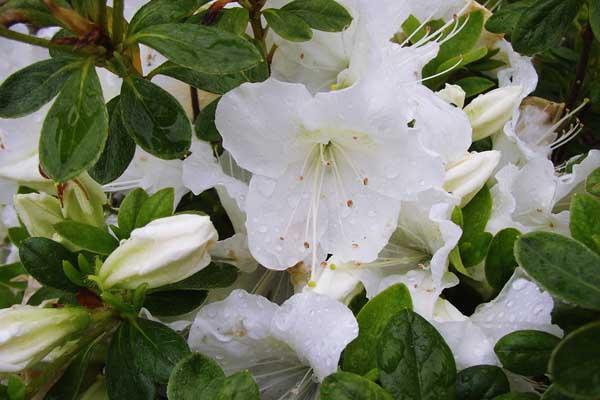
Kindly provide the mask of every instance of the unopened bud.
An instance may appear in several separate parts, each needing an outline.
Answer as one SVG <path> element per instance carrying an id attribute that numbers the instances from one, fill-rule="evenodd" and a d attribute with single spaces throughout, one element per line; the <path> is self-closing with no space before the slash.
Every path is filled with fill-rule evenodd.
<path id="1" fill-rule="evenodd" d="M 52 238 L 56 233 L 54 225 L 64 220 L 61 210 L 59 199 L 44 193 L 30 193 L 28 194 L 18 194 L 14 196 L 14 205 L 19 218 L 31 236 L 36 236 L 48 238 Z"/>
<path id="2" fill-rule="evenodd" d="M 464 110 L 470 121 L 473 131 L 473 141 L 481 140 L 494 134 L 501 131 L 506 123 L 511 119 L 514 111 L 520 104 L 522 90 L 521 86 L 506 86 L 508 87 L 499 88 L 479 96 L 472 101 Z"/>
<path id="3" fill-rule="evenodd" d="M 478 152 L 471 153 L 461 160 L 448 166 L 445 177 L 444 188 L 455 196 L 461 199 L 461 206 L 463 206 L 471 200 L 489 179 L 500 160 L 501 152 L 493 150 L 494 151 Z"/>
<path id="4" fill-rule="evenodd" d="M 437 92 L 436 93 L 438 96 L 448 103 L 456 106 L 461 109 L 464 107 L 466 95 L 465 91 L 458 85 L 446 84 L 444 89 Z"/>
<path id="5" fill-rule="evenodd" d="M 105 222 L 103 206 L 108 202 L 106 196 L 101 185 L 95 182 L 86 172 L 76 178 L 63 184 L 62 199 L 63 206 L 62 211 L 64 217 L 71 220 L 99 227 L 103 227 Z"/>

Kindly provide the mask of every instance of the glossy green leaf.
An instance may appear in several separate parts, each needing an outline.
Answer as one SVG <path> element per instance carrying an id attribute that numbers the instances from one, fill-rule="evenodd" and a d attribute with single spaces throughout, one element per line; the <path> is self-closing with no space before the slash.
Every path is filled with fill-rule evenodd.
<path id="1" fill-rule="evenodd" d="M 366 304 L 357 315 L 357 319 L 359 326 L 359 336 L 346 347 L 343 358 L 343 370 L 347 372 L 351 372 L 363 375 L 372 369 L 376 367 L 376 350 L 377 344 L 382 333 L 385 328 L 394 315 L 405 309 L 412 309 L 412 302 L 410 293 L 404 284 L 397 284 L 386 289 L 369 301 Z"/>
<path id="2" fill-rule="evenodd" d="M 118 241 L 106 231 L 97 227 L 74 221 L 64 221 L 54 225 L 55 230 L 64 238 L 73 244 L 83 249 L 96 254 L 104 255 L 108 255 L 118 247 Z"/>
<path id="3" fill-rule="evenodd" d="M 0 13 L 0 25 L 7 26 L 17 23 L 28 23 L 36 27 L 41 27 L 60 26 L 60 22 L 54 17 L 46 5 L 39 0 L 9 0 L 5 2 L 1 2 Z M 61 6 L 69 6 L 64 0 L 58 0 L 54 2 Z"/>
<path id="4" fill-rule="evenodd" d="M 167 387 L 167 393 L 169 400 L 197 400 L 199 395 L 213 380 L 225 377 L 223 371 L 216 362 L 205 356 L 197 354 L 191 354 L 184 358 L 173 368 Z"/>
<path id="5" fill-rule="evenodd" d="M 552 335 L 545 332 L 532 330 L 522 330 L 513 332 L 501 338 L 495 345 L 494 350 L 502 364 L 502 366 L 510 371 L 521 375 L 530 376 L 540 376 L 546 373 L 549 359 L 552 352 L 561 340 Z"/>
<path id="6" fill-rule="evenodd" d="M 135 76 L 131 76 L 123 80 L 120 103 L 122 120 L 126 130 L 139 146 L 150 153 L 160 158 L 167 159 L 175 159 L 185 156 L 191 144 L 191 125 L 181 105 L 173 96 L 158 86 L 142 78 Z"/>
<path id="7" fill-rule="evenodd" d="M 509 381 L 501 368 L 491 365 L 480 365 L 467 368 L 461 371 L 458 375 L 456 383 L 456 400 L 490 400 L 499 395 L 510 392 L 510 388 Z"/>
<path id="8" fill-rule="evenodd" d="M 171 290 L 206 290 L 231 286 L 234 283 L 238 276 L 238 269 L 231 265 L 217 262 L 211 262 L 209 265 L 193 275 L 179 282 L 156 289 L 156 291 Z"/>
<path id="9" fill-rule="evenodd" d="M 43 286 L 36 291 L 29 299 L 27 302 L 27 304 L 36 306 L 41 304 L 44 300 L 57 299 L 60 304 L 66 304 L 79 305 L 79 304 L 74 293 L 67 292 L 59 289 L 55 289 L 47 286 Z"/>
<path id="10" fill-rule="evenodd" d="M 208 2 L 208 0 L 152 0 L 143 5 L 136 13 L 129 24 L 128 35 L 132 35 L 140 30 L 150 26 L 181 21 L 193 14 L 199 7 Z"/>
<path id="11" fill-rule="evenodd" d="M 147 193 L 142 188 L 137 188 L 130 192 L 129 192 L 121 204 L 120 209 L 119 207 L 118 222 L 119 230 L 124 237 L 122 238 L 128 238 L 132 230 L 136 228 L 136 220 L 143 204 L 149 197 Z"/>
<path id="12" fill-rule="evenodd" d="M 72 60 L 63 58 L 53 58 L 32 64 L 22 69 L 11 75 L 4 81 L 0 87 L 0 118 L 14 118 L 26 115 L 36 111 L 56 96 L 72 73 L 77 66 Z"/>
<path id="13" fill-rule="evenodd" d="M 456 84 L 460 86 L 465 92 L 467 98 L 476 96 L 489 90 L 495 87 L 496 83 L 491 80 L 487 78 L 482 77 L 472 76 L 457 81 Z"/>
<path id="14" fill-rule="evenodd" d="M 325 378 L 320 387 L 320 400 L 393 400 L 393 397 L 377 384 L 359 375 L 347 372 L 337 372 Z"/>
<path id="15" fill-rule="evenodd" d="M 536 4 L 537 0 L 519 0 L 521 1 L 509 2 L 503 2 L 487 21 L 485 27 L 489 32 L 496 33 L 512 33 L 522 15 L 527 12 L 530 7 Z"/>
<path id="16" fill-rule="evenodd" d="M 313 34 L 311 28 L 304 20 L 293 13 L 280 9 L 269 8 L 263 11 L 262 14 L 265 18 L 271 29 L 280 36 L 285 39 L 294 42 L 302 42 L 310 40 Z"/>
<path id="17" fill-rule="evenodd" d="M 600 397 L 600 352 L 600 347 L 597 342 L 600 335 L 600 321 L 584 326 L 571 333 L 557 346 L 552 355 L 549 366 L 549 371 L 557 388 L 566 394 L 577 398 L 594 399 Z"/>
<path id="18" fill-rule="evenodd" d="M 600 200 L 590 195 L 583 193 L 578 193 L 573 196 L 571 200 L 570 211 L 570 230 L 573 238 L 581 242 L 600 255 Z"/>
<path id="19" fill-rule="evenodd" d="M 259 393 L 259 389 L 251 374 L 246 371 L 242 371 L 225 378 L 218 378 L 210 382 L 197 398 L 200 400 L 260 400 Z"/>
<path id="20" fill-rule="evenodd" d="M 9 241 L 17 247 L 20 247 L 20 244 L 26 239 L 30 237 L 30 236 L 25 227 L 20 226 L 18 227 L 12 227 L 7 230 Z"/>
<path id="21" fill-rule="evenodd" d="M 349 27 L 352 21 L 352 17 L 348 11 L 339 3 L 333 0 L 295 0 L 286 4 L 281 10 L 295 15 L 305 21 L 311 28 L 322 31 L 331 32 L 339 32 L 344 30 Z"/>
<path id="22" fill-rule="evenodd" d="M 220 140 L 221 138 L 220 134 L 217 129 L 215 123 L 215 117 L 216 109 L 218 105 L 219 99 L 217 99 L 212 102 L 202 109 L 195 122 L 194 126 L 195 132 L 198 138 L 205 141 L 211 142 Z"/>
<path id="23" fill-rule="evenodd" d="M 197 290 L 170 290 L 168 291 L 159 291 L 147 294 L 144 303 L 144 307 L 148 309 L 152 315 L 162 317 L 173 316 L 177 316 L 189 313 L 200 307 L 207 297 L 208 292 Z"/>
<path id="24" fill-rule="evenodd" d="M 75 177 L 93 165 L 99 158 L 108 136 L 108 116 L 99 80 L 92 61 L 81 64 L 77 70 L 73 71 L 45 118 L 42 129 L 40 140 L 40 163 L 46 174 L 55 180 L 62 182 Z"/>
<path id="25" fill-rule="evenodd" d="M 472 63 L 482 60 L 487 55 L 488 51 L 486 47 L 478 47 L 467 52 L 463 54 L 458 55 L 445 61 L 437 67 L 436 74 L 441 74 L 447 71 L 449 71 L 448 73 L 466 66 Z"/>
<path id="26" fill-rule="evenodd" d="M 233 8 L 225 9 L 221 11 L 219 16 L 217 20 L 214 25 L 218 28 L 238 35 L 243 35 L 245 32 L 249 22 L 249 13 L 247 9 L 240 7 L 235 7 Z"/>
<path id="27" fill-rule="evenodd" d="M 586 191 L 591 194 L 595 196 L 600 197 L 600 168 L 599 168 L 595 170 L 587 177 L 586 182 Z"/>
<path id="28" fill-rule="evenodd" d="M 397 400 L 450 400 L 455 398 L 456 367 L 453 354 L 442 337 L 431 324 L 417 314 L 406 309 L 401 311 L 391 319 L 383 331 L 376 351 L 377 355 L 377 365 L 382 386 Z"/>
<path id="29" fill-rule="evenodd" d="M 22 243 L 19 249 L 19 255 L 20 259 L 28 273 L 38 281 L 44 285 L 67 291 L 76 291 L 77 287 L 63 274 L 62 264 L 65 260 L 69 262 L 73 265 L 77 265 L 77 257 L 62 245 L 49 239 L 40 237 L 34 237 L 26 240 Z"/>
<path id="30" fill-rule="evenodd" d="M 100 157 L 93 167 L 88 170 L 89 175 L 100 184 L 106 184 L 112 182 L 124 173 L 134 156 L 136 148 L 135 142 L 129 135 L 123 123 L 119 100 L 119 96 L 110 101 L 107 105 L 109 116 L 109 125 L 108 138 L 103 151 Z"/>
<path id="31" fill-rule="evenodd" d="M 528 8 L 519 19 L 512 33 L 511 40 L 516 51 L 528 55 L 541 52 L 550 48 L 558 44 L 571 24 L 580 9 L 582 2 L 575 0 L 537 0 L 534 5 Z"/>
<path id="32" fill-rule="evenodd" d="M 170 216 L 173 214 L 174 202 L 174 188 L 165 188 L 148 197 L 141 205 L 136 218 L 135 227 L 142 227 L 154 220 L 157 219 Z"/>
<path id="33" fill-rule="evenodd" d="M 533 232 L 520 237 L 515 246 L 515 255 L 518 262 L 532 278 L 553 295 L 566 301 L 590 309 L 600 310 L 600 256 L 592 251 L 582 244 L 576 241 L 557 234 L 544 232 Z"/>
<path id="34" fill-rule="evenodd" d="M 501 290 L 513 274 L 517 266 L 517 262 L 514 256 L 514 244 L 521 234 L 519 231 L 513 228 L 507 228 L 498 232 L 491 242 L 485 263 L 485 275 L 488 283 L 497 290 Z"/>
<path id="35" fill-rule="evenodd" d="M 492 206 L 492 199 L 488 188 L 485 185 L 470 202 L 462 209 L 463 221 L 463 233 L 459 242 L 460 256 L 465 267 L 472 267 L 478 264 L 484 260 L 487 254 L 489 246 L 493 238 L 492 235 L 484 231 L 491 214 Z"/>
<path id="36" fill-rule="evenodd" d="M 204 73 L 219 75 L 235 73 L 249 69 L 262 62 L 262 56 L 258 49 L 250 42 L 237 35 L 216 28 L 191 24 L 162 24 L 148 27 L 135 34 L 130 40 L 137 41 L 155 49 L 172 61 L 179 65 Z"/>
<path id="37" fill-rule="evenodd" d="M 574 400 L 574 398 L 563 394 L 554 384 L 549 386 L 547 390 L 544 393 L 541 399 L 544 400 Z"/>

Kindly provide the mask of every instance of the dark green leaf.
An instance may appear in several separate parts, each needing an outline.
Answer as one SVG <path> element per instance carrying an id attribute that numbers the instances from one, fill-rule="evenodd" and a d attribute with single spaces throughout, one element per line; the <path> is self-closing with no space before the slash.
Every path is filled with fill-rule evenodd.
<path id="1" fill-rule="evenodd" d="M 509 392 L 510 388 L 509 382 L 502 369 L 496 366 L 488 365 L 480 365 L 463 369 L 458 375 L 456 383 L 456 400 L 490 400 L 499 395 Z"/>
<path id="2" fill-rule="evenodd" d="M 212 381 L 219 378 L 224 378 L 224 373 L 217 363 L 209 358 L 199 354 L 192 354 L 182 359 L 173 369 L 167 387 L 167 392 L 169 400 L 197 400 L 199 395 L 208 385 Z"/>
<path id="3" fill-rule="evenodd" d="M 459 247 L 462 260 L 464 266 L 471 267 L 480 263 L 486 257 L 489 246 L 493 237 L 492 235 L 484 231 L 491 214 L 492 206 L 492 199 L 488 188 L 485 185 L 477 194 L 462 210 L 463 218 L 463 233 L 459 243 Z"/>
<path id="4" fill-rule="evenodd" d="M 600 41 L 600 0 L 590 0 L 589 2 L 590 24 L 593 31 L 597 40 Z"/>
<path id="5" fill-rule="evenodd" d="M 554 233 L 540 232 L 533 232 L 520 237 L 515 246 L 515 255 L 519 264 L 525 269 L 528 274 L 553 295 L 569 302 L 591 309 L 600 310 L 600 256 L 589 249 L 581 243 Z"/>
<path id="6" fill-rule="evenodd" d="M 49 239 L 40 237 L 34 237 L 24 241 L 19 249 L 19 254 L 21 261 L 29 274 L 33 276 L 36 280 L 44 285 L 63 290 L 70 291 L 76 291 L 77 287 L 63 274 L 62 263 L 64 260 L 68 261 L 73 265 L 77 265 L 77 257 L 62 245 Z"/>
<path id="7" fill-rule="evenodd" d="M 235 73 L 249 69 L 262 62 L 262 56 L 258 49 L 250 42 L 237 35 L 211 27 L 191 24 L 162 24 L 148 27 L 134 35 L 130 40 L 136 40 L 153 48 L 178 65 L 204 73 L 218 75 Z"/>
<path id="8" fill-rule="evenodd" d="M 311 28 L 303 19 L 291 12 L 287 12 L 282 9 L 276 9 L 270 8 L 263 11 L 262 14 L 272 30 L 284 39 L 295 42 L 302 42 L 310 40 L 313 34 Z"/>
<path id="9" fill-rule="evenodd" d="M 382 386 L 397 400 L 450 400 L 455 398 L 456 368 L 453 355 L 450 349 L 436 329 L 419 315 L 405 308 L 392 318 L 382 333 L 377 350 L 377 365 Z"/>
<path id="10" fill-rule="evenodd" d="M 212 102 L 202 109 L 195 122 L 194 126 L 195 132 L 198 138 L 205 141 L 211 142 L 220 140 L 221 138 L 220 134 L 217 129 L 215 123 L 215 114 L 219 99 L 217 99 Z"/>
<path id="11" fill-rule="evenodd" d="M 351 372 L 363 375 L 376 367 L 376 360 L 377 356 L 376 349 L 380 336 L 390 320 L 400 311 L 406 309 L 412 309 L 412 302 L 410 293 L 404 284 L 398 284 L 388 288 L 369 301 L 361 310 L 357 315 L 357 319 L 359 326 L 359 336 L 345 348 L 343 359 L 343 370 L 347 372 Z"/>
<path id="12" fill-rule="evenodd" d="M 19 275 L 23 275 L 28 274 L 21 262 L 15 262 L 17 263 L 8 264 L 0 266 L 0 282 L 8 282 Z"/>
<path id="13" fill-rule="evenodd" d="M 290 12 L 304 20 L 311 28 L 322 31 L 331 32 L 339 32 L 344 30 L 349 27 L 352 21 L 352 17 L 348 11 L 340 4 L 333 0 L 294 0 L 284 6 L 281 10 L 286 12 Z"/>
<path id="14" fill-rule="evenodd" d="M 198 398 L 200 400 L 260 400 L 258 387 L 251 374 L 245 370 L 225 378 L 218 378 L 209 383 Z"/>
<path id="15" fill-rule="evenodd" d="M 8 235 L 10 242 L 16 246 L 16 247 L 20 247 L 20 244 L 26 239 L 30 237 L 29 233 L 28 233 L 26 228 L 22 227 L 13 227 L 8 229 Z"/>
<path id="16" fill-rule="evenodd" d="M 166 188 L 157 192 L 145 200 L 140 207 L 136 218 L 135 227 L 142 227 L 154 220 L 157 219 L 170 216 L 173 214 L 174 202 L 174 188 Z"/>
<path id="17" fill-rule="evenodd" d="M 509 2 L 504 2 L 493 14 L 487 21 L 485 27 L 489 32 L 496 33 L 512 33 L 522 15 L 527 12 L 529 8 L 536 4 L 537 0 L 519 0 L 521 1 Z"/>
<path id="18" fill-rule="evenodd" d="M 521 234 L 519 231 L 513 228 L 507 228 L 497 233 L 491 242 L 485 263 L 485 273 L 486 279 L 491 286 L 500 291 L 513 274 L 517 266 L 517 262 L 514 256 L 514 244 Z"/>
<path id="19" fill-rule="evenodd" d="M 536 0 L 535 4 L 528 8 L 518 20 L 511 37 L 514 48 L 518 52 L 530 55 L 546 50 L 558 44 L 562 38 L 580 9 L 582 2 L 575 0 Z"/>
<path id="20" fill-rule="evenodd" d="M 137 188 L 130 192 L 123 201 L 119 209 L 118 219 L 119 231 L 125 238 L 129 237 L 132 230 L 136 228 L 136 220 L 143 204 L 149 197 L 147 193 L 142 188 Z"/>
<path id="21" fill-rule="evenodd" d="M 586 180 L 586 191 L 591 194 L 595 196 L 600 197 L 600 168 L 598 168 L 589 175 Z"/>
<path id="22" fill-rule="evenodd" d="M 53 58 L 32 64 L 25 68 L 20 70 L 7 78 L 0 87 L 0 118 L 14 118 L 29 114 L 39 109 L 56 96 L 77 65 L 72 62 L 72 60 L 63 58 Z"/>
<path id="23" fill-rule="evenodd" d="M 212 262 L 205 268 L 193 275 L 179 282 L 156 289 L 157 291 L 168 290 L 206 290 L 227 287 L 234 283 L 238 276 L 238 269 L 228 264 Z"/>
<path id="24" fill-rule="evenodd" d="M 583 193 L 578 193 L 573 196 L 570 207 L 570 230 L 573 238 L 583 243 L 598 254 L 600 254 L 600 200 L 590 195 Z"/>
<path id="25" fill-rule="evenodd" d="M 28 23 L 34 26 L 39 27 L 59 26 L 60 22 L 54 17 L 46 5 L 41 0 L 10 0 L 1 3 L 0 12 L 0 25 L 5 26 L 10 26 L 16 23 Z M 69 6 L 62 0 L 54 2 L 61 6 Z"/>
<path id="26" fill-rule="evenodd" d="M 40 305 L 43 301 L 53 299 L 58 299 L 60 304 L 69 304 L 78 305 L 77 299 L 73 293 L 66 292 L 62 290 L 49 287 L 43 286 L 34 293 L 28 300 L 27 304 L 35 306 Z"/>
<path id="27" fill-rule="evenodd" d="M 110 183 L 122 175 L 129 165 L 134 156 L 136 147 L 134 141 L 129 135 L 123 123 L 119 101 L 119 97 L 115 97 L 107 105 L 109 116 L 109 125 L 108 138 L 102 154 L 94 166 L 89 169 L 88 172 L 92 178 L 101 184 Z"/>
<path id="28" fill-rule="evenodd" d="M 546 391 L 544 393 L 542 397 L 542 400 L 574 400 L 573 398 L 564 394 L 554 385 L 550 385 Z"/>
<path id="29" fill-rule="evenodd" d="M 99 80 L 92 61 L 81 64 L 79 69 L 73 71 L 47 115 L 43 124 L 40 140 L 40 159 L 41 165 L 46 174 L 57 181 L 64 181 L 73 178 L 94 164 L 98 159 L 104 147 L 108 134 L 108 115 L 104 101 Z"/>
<path id="30" fill-rule="evenodd" d="M 320 400 L 393 400 L 392 396 L 375 383 L 359 375 L 346 372 L 337 372 L 327 377 L 322 383 L 320 389 Z"/>
<path id="31" fill-rule="evenodd" d="M 193 14 L 199 7 L 208 2 L 208 0 L 152 0 L 143 5 L 136 13 L 129 24 L 128 35 L 131 35 L 149 26 L 181 21 Z"/>
<path id="32" fill-rule="evenodd" d="M 142 374 L 137 368 L 134 362 L 135 353 L 140 351 L 132 347 L 131 332 L 132 326 L 128 323 L 122 323 L 112 338 L 108 352 L 106 363 L 106 376 L 107 392 L 109 399 L 146 400 L 154 400 L 156 396 L 156 389 L 151 379 Z"/>
<path id="33" fill-rule="evenodd" d="M 214 26 L 220 29 L 233 33 L 237 35 L 244 35 L 249 22 L 249 13 L 247 9 L 240 7 L 231 8 L 222 10 Z"/>
<path id="34" fill-rule="evenodd" d="M 504 394 L 494 398 L 493 400 L 536 400 L 540 398 L 537 394 L 531 393 L 511 392 L 513 393 L 510 393 Z"/>
<path id="35" fill-rule="evenodd" d="M 557 388 L 566 394 L 577 398 L 594 399 L 600 396 L 600 347 L 597 342 L 600 335 L 600 321 L 584 326 L 568 335 L 555 349 L 550 360 L 549 371 Z"/>
<path id="36" fill-rule="evenodd" d="M 10 286 L 6 286 L 4 283 L 0 282 L 0 309 L 11 307 L 13 305 L 21 303 L 23 295 L 23 290 L 17 291 L 13 290 Z"/>
<path id="37" fill-rule="evenodd" d="M 472 97 L 485 92 L 495 87 L 496 83 L 489 79 L 482 77 L 478 77 L 475 76 L 471 77 L 464 78 L 456 82 L 465 92 L 467 98 Z"/>
<path id="38" fill-rule="evenodd" d="M 513 332 L 501 338 L 495 345 L 494 350 L 501 362 L 503 367 L 515 373 L 527 376 L 539 376 L 545 374 L 547 370 L 548 361 L 553 350 L 561 340 L 552 335 L 545 332 L 532 330 L 514 331 Z"/>
<path id="39" fill-rule="evenodd" d="M 144 307 L 148 309 L 152 315 L 162 317 L 173 316 L 177 316 L 189 313 L 198 308 L 206 299 L 207 295 L 207 291 L 191 290 L 170 290 L 168 291 L 159 291 L 148 294 L 145 299 L 144 303 Z"/>
<path id="40" fill-rule="evenodd" d="M 191 144 L 191 126 L 183 108 L 173 96 L 158 86 L 142 78 L 135 76 L 131 76 L 123 80 L 120 103 L 122 120 L 126 130 L 139 146 L 150 153 L 160 158 L 167 159 L 175 159 L 185 156 Z"/>
<path id="41" fill-rule="evenodd" d="M 108 255 L 118 247 L 118 241 L 106 231 L 97 227 L 73 221 L 64 221 L 54 225 L 54 227 L 59 234 L 64 238 L 75 245 L 83 249 L 96 254 L 104 255 Z"/>

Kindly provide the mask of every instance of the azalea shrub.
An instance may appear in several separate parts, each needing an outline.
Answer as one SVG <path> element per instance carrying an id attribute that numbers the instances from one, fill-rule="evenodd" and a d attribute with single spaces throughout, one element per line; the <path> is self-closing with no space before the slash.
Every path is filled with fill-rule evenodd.
<path id="1" fill-rule="evenodd" d="M 2 0 L 0 8 L 0 400 L 66 400 L 441 400 L 600 399 L 600 0 L 584 0 L 340 0 Z"/>

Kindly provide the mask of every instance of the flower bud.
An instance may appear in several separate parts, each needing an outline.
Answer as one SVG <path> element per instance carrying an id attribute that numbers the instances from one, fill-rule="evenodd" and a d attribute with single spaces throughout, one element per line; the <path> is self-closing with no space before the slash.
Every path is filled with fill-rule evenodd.
<path id="1" fill-rule="evenodd" d="M 72 307 L 58 308 L 42 308 L 26 305 L 16 305 L 12 307 L 0 310 L 0 372 L 18 372 L 40 361 L 55 348 L 64 344 L 73 337 L 87 328 L 91 320 L 90 316 L 85 309 Z"/>
<path id="2" fill-rule="evenodd" d="M 108 202 L 106 196 L 101 185 L 92 179 L 86 172 L 76 178 L 64 184 L 62 193 L 63 205 L 62 212 L 64 217 L 75 221 L 99 227 L 105 226 L 103 206 Z"/>
<path id="3" fill-rule="evenodd" d="M 520 102 L 522 90 L 521 86 L 506 86 L 508 87 L 499 88 L 477 97 L 464 109 L 473 129 L 473 141 L 481 140 L 494 134 L 500 131 L 508 121 L 512 118 L 513 112 Z"/>
<path id="4" fill-rule="evenodd" d="M 464 106 L 466 95 L 465 91 L 458 85 L 446 84 L 444 89 L 441 90 L 435 93 L 445 101 L 450 104 L 453 104 L 459 108 L 462 109 Z"/>
<path id="5" fill-rule="evenodd" d="M 499 151 L 492 150 L 492 151 L 469 153 L 466 157 L 459 161 L 451 164 L 447 167 L 444 184 L 444 189 L 461 199 L 461 207 L 468 203 L 483 186 L 492 174 L 499 162 L 501 155 Z"/>
<path id="6" fill-rule="evenodd" d="M 29 194 L 18 194 L 14 196 L 14 204 L 17 214 L 31 236 L 37 236 L 51 238 L 56 234 L 54 225 L 64 220 L 61 210 L 59 199 L 44 193 L 31 193 Z"/>
<path id="7" fill-rule="evenodd" d="M 134 289 L 144 283 L 148 284 L 148 288 L 156 288 L 180 281 L 201 270 L 209 264 L 211 259 L 208 250 L 218 239 L 218 235 L 209 217 L 190 214 L 182 214 L 155 220 L 143 227 L 133 230 L 131 237 L 122 243 L 106 260 L 100 270 L 98 276 L 100 283 L 104 289 L 115 287 Z"/>

